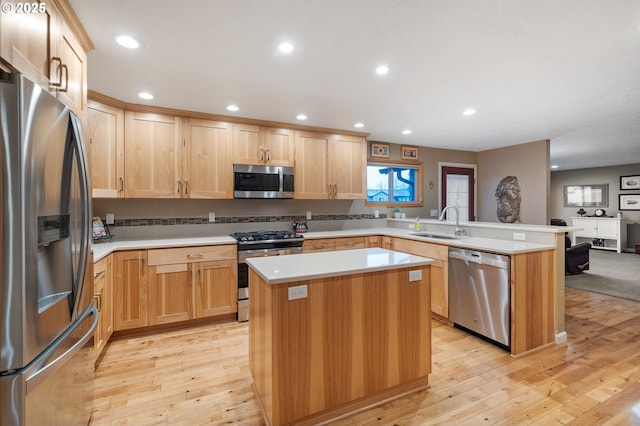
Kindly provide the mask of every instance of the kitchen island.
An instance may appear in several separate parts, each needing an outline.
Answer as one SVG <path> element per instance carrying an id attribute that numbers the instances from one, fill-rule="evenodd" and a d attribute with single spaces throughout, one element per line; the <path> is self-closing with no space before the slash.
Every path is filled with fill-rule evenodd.
<path id="1" fill-rule="evenodd" d="M 432 259 L 379 248 L 370 248 L 336 252 L 309 253 L 278 257 L 248 259 L 250 291 L 249 363 L 259 401 L 270 424 L 316 424 L 405 394 L 428 386 L 428 376 L 431 371 L 430 266 Z"/>

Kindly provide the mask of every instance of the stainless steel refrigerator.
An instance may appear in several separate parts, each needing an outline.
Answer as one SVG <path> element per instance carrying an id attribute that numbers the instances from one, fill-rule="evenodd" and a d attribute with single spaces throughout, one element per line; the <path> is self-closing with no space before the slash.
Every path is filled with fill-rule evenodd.
<path id="1" fill-rule="evenodd" d="M 91 202 L 85 151 L 78 117 L 53 96 L 23 76 L 0 71 L 0 133 L 2 173 L 0 179 L 2 188 L 0 230 L 2 241 L 0 248 L 0 314 L 1 318 L 0 411 L 0 425 L 87 425 L 90 419 L 93 397 L 93 333 L 99 317 L 93 303 L 93 286 L 89 271 L 92 266 L 90 238 Z"/>

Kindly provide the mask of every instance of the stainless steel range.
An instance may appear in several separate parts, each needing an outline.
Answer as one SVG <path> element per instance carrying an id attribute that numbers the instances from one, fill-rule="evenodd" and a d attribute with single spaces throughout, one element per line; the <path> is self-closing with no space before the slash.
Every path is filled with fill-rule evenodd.
<path id="1" fill-rule="evenodd" d="M 238 321 L 247 321 L 249 316 L 249 307 L 248 266 L 246 262 L 246 258 L 256 257 L 275 256 L 301 253 L 304 239 L 302 235 L 289 231 L 254 231 L 252 232 L 238 232 L 230 235 L 238 241 Z"/>

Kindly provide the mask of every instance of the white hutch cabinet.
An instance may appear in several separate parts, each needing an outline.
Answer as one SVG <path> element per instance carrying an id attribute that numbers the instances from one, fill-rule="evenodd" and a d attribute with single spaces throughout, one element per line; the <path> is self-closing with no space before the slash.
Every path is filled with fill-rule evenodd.
<path id="1" fill-rule="evenodd" d="M 582 230 L 573 231 L 572 244 L 582 243 L 586 241 L 592 243 L 592 248 L 599 249 L 616 251 L 619 253 L 626 249 L 627 242 L 626 239 L 626 223 L 623 218 L 593 217 L 573 217 L 573 226 Z"/>

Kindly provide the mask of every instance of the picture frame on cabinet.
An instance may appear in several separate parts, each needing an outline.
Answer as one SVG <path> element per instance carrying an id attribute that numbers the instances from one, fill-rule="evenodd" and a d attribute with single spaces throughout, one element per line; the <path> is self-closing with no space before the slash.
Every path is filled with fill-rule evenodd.
<path id="1" fill-rule="evenodd" d="M 619 194 L 619 211 L 640 211 L 640 194 Z"/>
<path id="2" fill-rule="evenodd" d="M 620 190 L 640 190 L 640 175 L 632 175 L 630 176 L 620 176 Z"/>
<path id="3" fill-rule="evenodd" d="M 380 158 L 389 158 L 389 144 L 385 144 L 373 142 L 371 144 L 371 151 L 370 155 L 371 157 Z"/>
<path id="4" fill-rule="evenodd" d="M 591 185 L 568 185 L 564 186 L 564 207 L 608 207 L 608 202 L 609 198 L 608 193 L 608 184 L 593 184 Z"/>
<path id="5" fill-rule="evenodd" d="M 404 160 L 418 160 L 418 148 L 416 147 L 406 146 L 402 146 L 401 149 L 401 158 Z"/>

